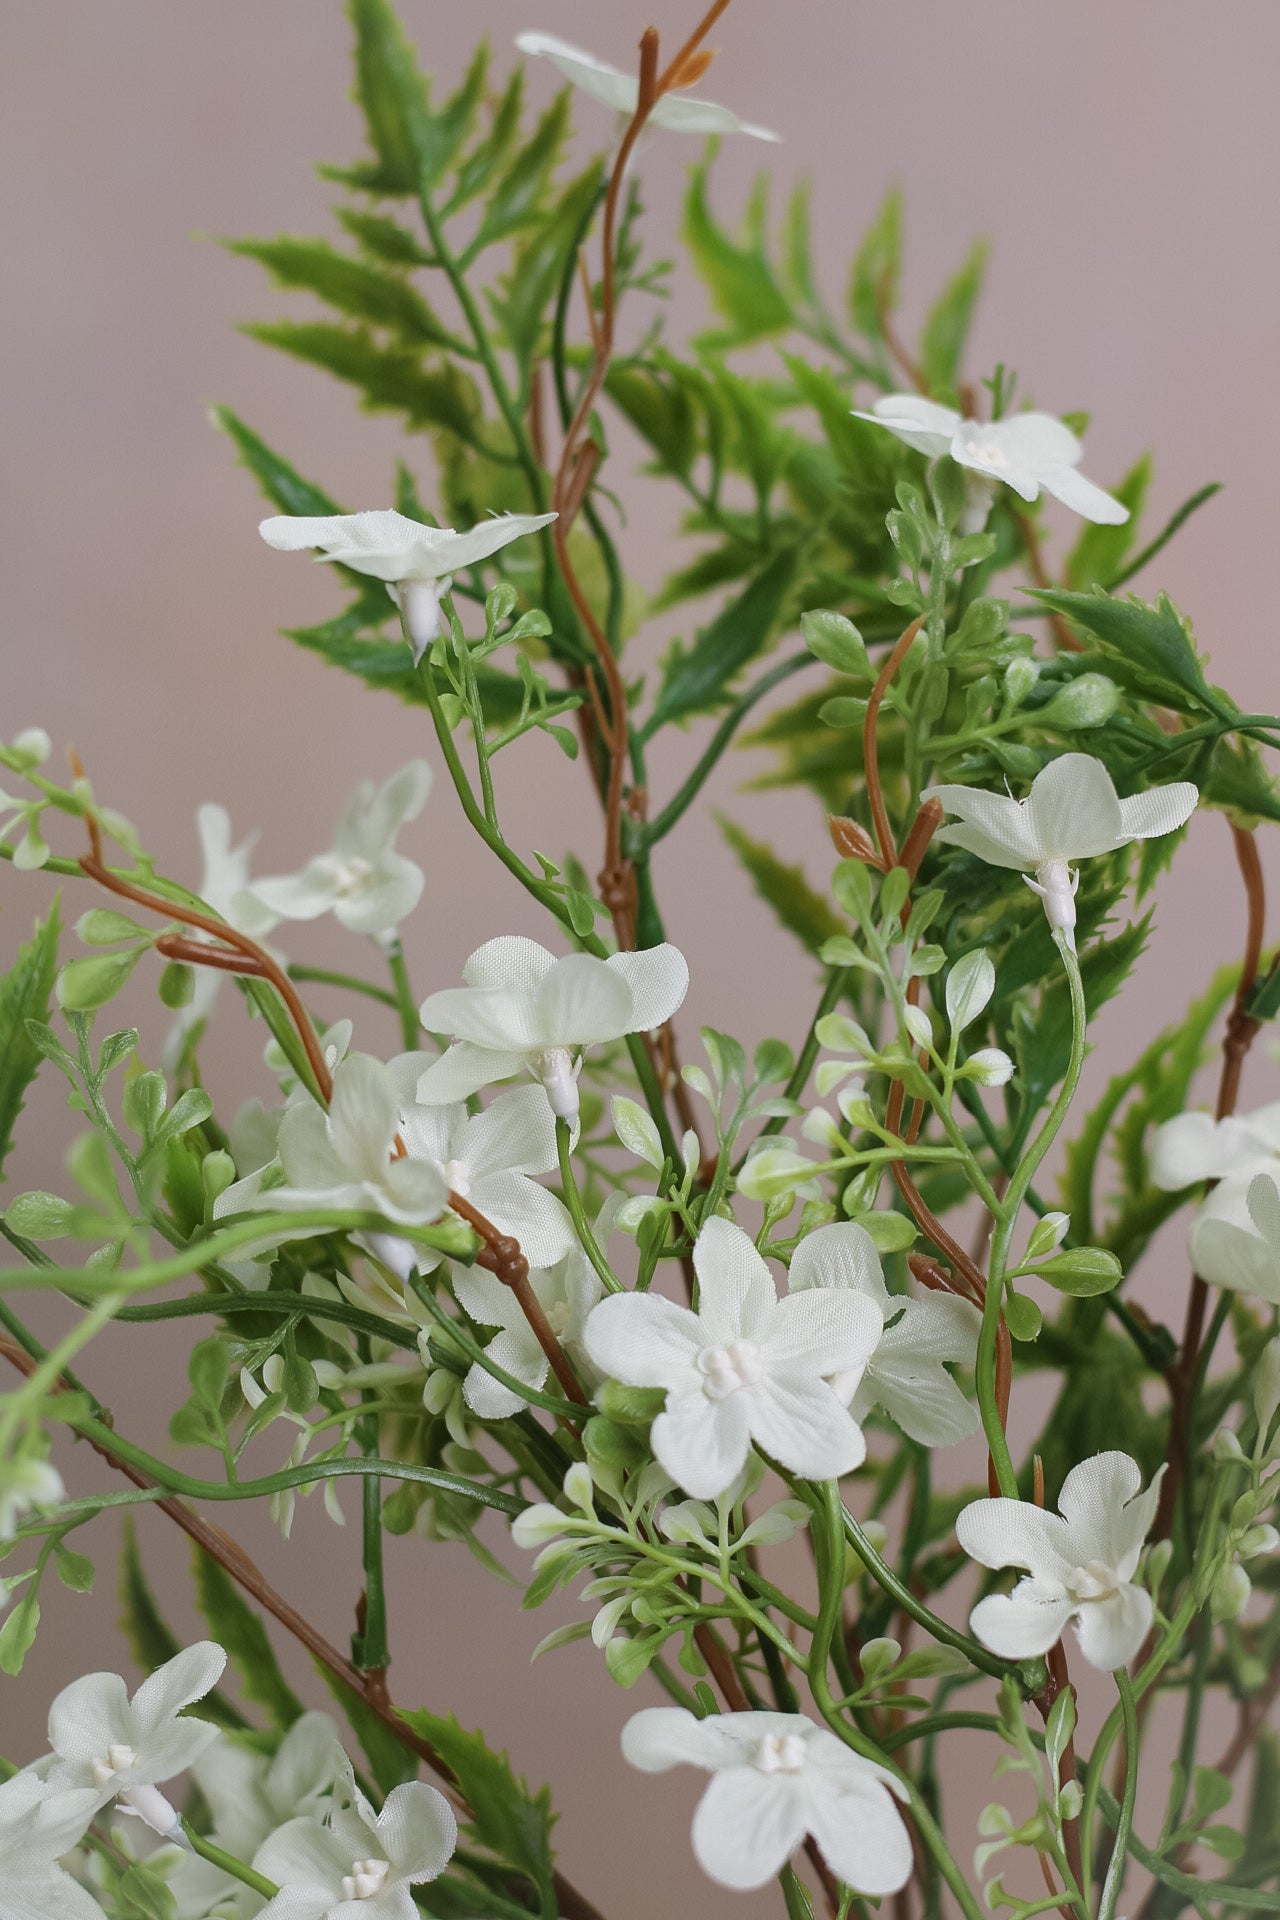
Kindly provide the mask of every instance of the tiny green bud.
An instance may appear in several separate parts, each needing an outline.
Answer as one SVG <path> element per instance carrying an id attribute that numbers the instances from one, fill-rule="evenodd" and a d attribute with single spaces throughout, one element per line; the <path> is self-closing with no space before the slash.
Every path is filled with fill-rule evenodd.
<path id="1" fill-rule="evenodd" d="M 157 991 L 162 1004 L 171 1010 L 177 1011 L 191 1004 L 195 993 L 195 971 L 189 964 L 177 961 L 170 961 L 164 966 L 159 977 Z"/>
<path id="2" fill-rule="evenodd" d="M 1043 1216 L 1033 1229 L 1027 1244 L 1024 1261 L 1034 1261 L 1051 1252 L 1061 1244 L 1070 1227 L 1070 1215 L 1059 1211 L 1051 1211 Z"/>
<path id="3" fill-rule="evenodd" d="M 24 770 L 44 764 L 52 750 L 52 743 L 49 735 L 44 729 L 36 727 L 22 730 L 13 741 L 11 751 L 24 761 Z"/>
<path id="4" fill-rule="evenodd" d="M 890 1637 L 880 1637 L 866 1641 L 861 1651 L 860 1662 L 864 1678 L 868 1684 L 872 1684 L 882 1675 L 896 1665 L 901 1656 L 901 1644 Z"/>
<path id="5" fill-rule="evenodd" d="M 1018 656 L 1009 663 L 1004 676 L 1004 700 L 1009 707 L 1019 707 L 1036 683 L 1040 673 L 1040 663 L 1035 659 L 1025 656 Z"/>
<path id="6" fill-rule="evenodd" d="M 1068 730 L 1084 729 L 1100 726 L 1115 712 L 1119 702 L 1119 692 L 1115 683 L 1104 675 L 1090 672 L 1077 677 L 1059 691 L 1036 716 L 1041 723 Z"/>
<path id="7" fill-rule="evenodd" d="M 1216 1623 L 1237 1620 L 1245 1610 L 1252 1592 L 1252 1584 L 1243 1567 L 1234 1560 L 1222 1569 L 1214 1584 L 1210 1599 L 1211 1615 Z"/>
<path id="8" fill-rule="evenodd" d="M 236 1178 L 236 1170 L 232 1155 L 218 1148 L 206 1155 L 201 1164 L 201 1176 L 207 1215 L 211 1217 L 213 1207 L 222 1194 L 233 1184 Z"/>

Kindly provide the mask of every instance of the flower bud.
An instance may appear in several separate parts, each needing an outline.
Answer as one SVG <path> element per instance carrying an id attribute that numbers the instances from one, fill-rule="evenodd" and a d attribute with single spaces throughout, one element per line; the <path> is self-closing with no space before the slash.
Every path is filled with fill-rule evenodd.
<path id="1" fill-rule="evenodd" d="M 1238 1562 L 1232 1561 L 1219 1574 L 1214 1584 L 1210 1600 L 1212 1618 L 1217 1623 L 1236 1620 L 1240 1617 L 1248 1603 L 1252 1589 L 1250 1578 Z"/>
<path id="2" fill-rule="evenodd" d="M 26 728 L 18 734 L 13 741 L 11 751 L 22 758 L 25 764 L 24 770 L 42 765 L 50 755 L 52 748 L 50 736 L 43 728 Z"/>

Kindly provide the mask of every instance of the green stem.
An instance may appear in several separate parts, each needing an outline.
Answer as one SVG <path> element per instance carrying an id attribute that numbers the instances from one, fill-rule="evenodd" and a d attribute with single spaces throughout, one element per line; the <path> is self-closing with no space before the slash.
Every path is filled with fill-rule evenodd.
<path id="1" fill-rule="evenodd" d="M 613 1273 L 587 1219 L 572 1166 L 570 1153 L 571 1139 L 569 1126 L 563 1118 L 557 1118 L 555 1124 L 558 1158 L 564 1197 L 582 1248 L 607 1292 L 623 1292 L 622 1284 Z"/>
<path id="2" fill-rule="evenodd" d="M 743 693 L 725 715 L 704 752 L 677 792 L 656 817 L 645 825 L 642 836 L 644 846 L 652 846 L 670 832 L 691 804 L 727 747 L 741 722 L 752 708 L 775 687 L 800 670 L 816 664 L 814 656 L 806 652 L 788 658 L 776 664 Z M 645 738 L 651 734 L 654 725 L 651 720 Z"/>
<path id="3" fill-rule="evenodd" d="M 362 1484 L 362 1561 L 364 1576 L 363 1619 L 360 1631 L 352 1637 L 353 1663 L 362 1670 L 385 1671 L 390 1662 L 383 1542 L 382 1507 L 380 1478 L 370 1475 Z M 366 1459 L 377 1464 L 380 1455 L 376 1392 L 368 1389 L 361 1395 L 365 1410 L 356 1427 L 359 1443 Z M 362 1336 L 357 1343 L 361 1361 L 367 1364 L 371 1352 L 369 1340 Z"/>
<path id="4" fill-rule="evenodd" d="M 186 1819 L 181 1818 L 181 1829 L 192 1850 L 215 1867 L 238 1880 L 265 1898 L 270 1900 L 280 1891 L 274 1883 L 234 1856 L 216 1845 L 197 1832 Z"/>
<path id="5" fill-rule="evenodd" d="M 848 991 L 853 975 L 853 968 L 834 968 L 828 973 L 819 1002 L 792 1072 L 783 1091 L 786 1099 L 798 1099 L 806 1086 L 820 1049 L 816 1030 L 819 1023 L 833 1011 Z M 785 1116 L 771 1116 L 761 1129 L 762 1136 L 779 1133 L 787 1123 Z"/>
<path id="6" fill-rule="evenodd" d="M 394 988 L 393 1004 L 398 1011 L 403 1045 L 406 1051 L 413 1051 L 419 1046 L 420 1026 L 416 1000 L 409 976 L 401 942 L 398 937 L 393 937 L 386 949 L 388 965 Z"/>
<path id="7" fill-rule="evenodd" d="M 1126 1669 L 1120 1668 L 1115 1675 L 1123 1720 L 1125 1743 L 1125 1778 L 1112 1851 L 1096 1920 L 1113 1920 L 1122 1888 L 1131 1834 L 1138 1780 L 1139 1732 L 1133 1686 Z"/>
<path id="8" fill-rule="evenodd" d="M 527 1403 L 555 1413 L 560 1418 L 580 1423 L 595 1412 L 592 1406 L 579 1404 L 532 1387 L 503 1368 L 446 1312 L 424 1281 L 416 1273 L 410 1275 L 408 1283 L 429 1314 L 445 1332 L 450 1342 L 462 1352 L 472 1364 L 476 1364 Z"/>
<path id="9" fill-rule="evenodd" d="M 399 1003 L 395 993 L 347 973 L 295 963 L 291 963 L 287 969 L 289 977 L 296 982 L 329 985 L 347 992 L 356 992 L 375 1000 L 393 1010 L 398 1009 Z"/>

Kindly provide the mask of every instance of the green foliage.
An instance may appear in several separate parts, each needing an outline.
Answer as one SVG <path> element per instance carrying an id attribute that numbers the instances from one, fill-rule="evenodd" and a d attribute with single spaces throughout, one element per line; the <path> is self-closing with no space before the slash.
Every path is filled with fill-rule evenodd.
<path id="1" fill-rule="evenodd" d="M 59 917 L 56 905 L 44 921 L 37 924 L 33 939 L 20 949 L 17 959 L 0 984 L 0 1171 L 10 1148 L 17 1119 L 23 1109 L 25 1095 L 37 1072 L 43 1053 L 29 1032 L 28 1021 L 47 1024 L 57 965 Z"/>
<path id="2" fill-rule="evenodd" d="M 404 1782 L 417 1777 L 418 1765 L 416 1758 L 364 1701 L 326 1667 L 316 1661 L 315 1671 L 346 1718 L 363 1752 L 376 1785 L 385 1795 Z"/>
<path id="3" fill-rule="evenodd" d="M 423 1709 L 404 1714 L 407 1724 L 430 1743 L 454 1775 L 471 1811 L 468 1828 L 475 1843 L 525 1876 L 533 1883 L 541 1900 L 552 1899 L 553 1856 L 549 1837 L 554 1818 L 547 1787 L 532 1795 L 525 1782 L 514 1774 L 506 1754 L 491 1751 L 481 1734 L 464 1730 L 454 1716 L 439 1717 Z"/>
<path id="4" fill-rule="evenodd" d="M 796 556 L 785 551 L 777 555 L 759 575 L 700 632 L 691 648 L 674 647 L 667 660 L 649 729 L 712 708 L 723 701 L 736 674 L 763 650 L 780 616 L 795 575 Z"/>
<path id="5" fill-rule="evenodd" d="M 736 345 L 786 330 L 791 322 L 791 305 L 780 288 L 765 249 L 766 181 L 759 179 L 750 199 L 743 240 L 738 242 L 714 219 L 706 199 L 710 159 L 692 167 L 685 203 L 683 233 L 692 260 L 729 329 L 722 335 L 709 336 L 709 343 Z M 714 141 L 710 148 L 712 159 L 716 148 Z"/>
<path id="6" fill-rule="evenodd" d="M 947 285 L 928 315 L 921 340 L 920 357 L 922 370 L 931 392 L 949 393 L 955 389 L 972 319 L 981 290 L 988 252 L 987 244 L 980 242 L 973 247 L 964 263 Z"/>
<path id="7" fill-rule="evenodd" d="M 198 1603 L 209 1627 L 210 1636 L 224 1647 L 238 1674 L 244 1697 L 263 1709 L 274 1724 L 285 1730 L 303 1713 L 303 1705 L 283 1677 L 262 1621 L 215 1559 L 197 1545 L 193 1560 Z"/>
<path id="8" fill-rule="evenodd" d="M 810 886 L 800 865 L 785 864 L 765 843 L 752 839 L 727 817 L 719 816 L 720 829 L 749 874 L 758 895 L 770 905 L 779 921 L 812 953 L 816 954 L 827 939 L 844 931 L 844 924 L 825 898 Z"/>

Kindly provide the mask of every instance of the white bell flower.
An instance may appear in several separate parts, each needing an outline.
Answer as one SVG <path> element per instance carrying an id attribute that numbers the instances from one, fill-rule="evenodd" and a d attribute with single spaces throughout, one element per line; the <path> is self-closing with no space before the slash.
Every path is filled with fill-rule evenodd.
<path id="1" fill-rule="evenodd" d="M 196 821 L 202 856 L 202 874 L 198 895 L 231 927 L 259 941 L 272 931 L 279 918 L 250 892 L 249 857 L 258 837 L 255 831 L 233 847 L 230 814 L 220 805 L 206 802 L 197 809 Z M 177 1014 L 166 1041 L 164 1057 L 166 1066 L 175 1066 L 186 1036 L 196 1024 L 209 1020 L 221 980 L 220 970 L 210 967 L 196 968 L 193 997 Z M 208 937 L 196 931 L 191 937 L 203 941 Z"/>
<path id="2" fill-rule="evenodd" d="M 662 1026 L 683 1002 L 689 981 L 684 955 L 668 944 L 600 959 L 579 953 L 558 958 L 533 940 L 520 936 L 500 936 L 485 943 L 465 963 L 463 988 L 446 989 L 429 996 L 419 1011 L 425 1028 L 454 1035 L 455 1043 L 420 1076 L 416 1097 L 425 1104 L 447 1104 L 466 1098 L 487 1084 L 527 1071 L 542 1081 L 553 1113 L 573 1124 L 579 1111 L 577 1079 L 583 1048 Z"/>
<path id="3" fill-rule="evenodd" d="M 706 1875 L 723 1886 L 744 1891 L 764 1886 L 783 1867 L 807 1834 L 816 1840 L 833 1872 L 852 1890 L 874 1898 L 903 1888 L 914 1869 L 911 1839 L 893 1798 L 906 1798 L 900 1782 L 888 1770 L 850 1750 L 838 1736 L 802 1714 L 748 1711 L 699 1719 L 679 1707 L 653 1707 L 638 1712 L 623 1726 L 622 1747 L 625 1758 L 641 1771 L 659 1772 L 684 1763 L 702 1767 L 713 1775 L 695 1811 L 692 1834 L 694 1852 Z"/>
<path id="4" fill-rule="evenodd" d="M 412 760 L 379 788 L 363 781 L 351 795 L 338 822 L 331 850 L 308 861 L 300 873 L 263 878 L 235 898 L 236 911 L 247 913 L 255 907 L 284 919 L 308 921 L 331 911 L 346 929 L 385 940 L 418 904 L 424 885 L 423 870 L 393 847 L 401 827 L 421 812 L 431 787 L 431 770 L 426 760 Z"/>
<path id="5" fill-rule="evenodd" d="M 379 1815 L 352 1782 L 349 1806 L 335 1806 L 325 1824 L 307 1816 L 287 1822 L 266 1840 L 253 1860 L 254 1869 L 276 1883 L 280 1891 L 261 1909 L 259 1920 L 419 1920 L 411 1888 L 440 1876 L 458 1841 L 456 1819 L 442 1793 L 417 1780 L 392 1789 Z"/>
<path id="6" fill-rule="evenodd" d="M 453 1267 L 453 1291 L 460 1305 L 477 1324 L 499 1329 L 485 1349 L 493 1361 L 537 1391 L 544 1387 L 550 1365 L 512 1290 L 487 1269 Z M 582 1250 L 575 1243 L 550 1271 L 530 1270 L 529 1282 L 561 1346 L 571 1349 L 582 1341 L 587 1318 L 602 1296 L 603 1286 Z M 515 1392 L 493 1377 L 477 1362 L 471 1366 L 462 1385 L 466 1404 L 479 1419 L 494 1420 L 514 1414 L 527 1403 Z"/>
<path id="7" fill-rule="evenodd" d="M 438 1167 L 445 1187 L 470 1203 L 505 1234 L 517 1239 L 531 1267 L 548 1268 L 562 1259 L 574 1243 L 573 1223 L 562 1201 L 532 1177 L 553 1171 L 558 1161 L 554 1120 L 541 1089 L 530 1084 L 497 1095 L 484 1111 L 471 1117 L 462 1102 L 443 1106 L 418 1103 L 417 1084 L 440 1056 L 416 1051 L 392 1059 L 388 1067 L 400 1100 L 400 1137 L 412 1158 Z M 439 1256 L 423 1247 L 414 1251 L 419 1270 L 427 1271 L 439 1264 Z"/>
<path id="8" fill-rule="evenodd" d="M 320 558 L 384 581 L 403 618 L 416 665 L 443 628 L 440 599 L 449 590 L 455 570 L 476 565 L 516 539 L 540 530 L 557 518 L 557 514 L 527 515 L 511 513 L 491 518 L 464 533 L 427 525 L 389 509 L 334 516 L 275 516 L 260 522 L 259 533 L 270 546 L 287 552 L 318 548 Z"/>
<path id="9" fill-rule="evenodd" d="M 107 1671 L 88 1674 L 63 1689 L 50 1706 L 48 1729 L 52 1752 L 37 1768 L 53 1788 L 94 1789 L 99 1808 L 115 1799 L 118 1811 L 136 1815 L 164 1837 L 174 1832 L 180 1817 L 159 1789 L 159 1784 L 188 1769 L 218 1737 L 218 1727 L 181 1712 L 214 1688 L 226 1665 L 226 1652 L 213 1641 L 201 1641 L 185 1649 L 154 1671 L 130 1699 L 122 1676 Z"/>
<path id="10" fill-rule="evenodd" d="M 854 1419 L 861 1423 L 874 1406 L 880 1406 L 911 1439 L 930 1447 L 952 1445 L 968 1437 L 979 1427 L 979 1415 L 946 1370 L 947 1363 L 974 1364 L 982 1318 L 971 1302 L 935 1292 L 921 1297 L 891 1295 L 885 1285 L 879 1255 L 868 1231 L 854 1222 L 838 1222 L 815 1230 L 802 1240 L 791 1262 L 788 1285 L 791 1293 L 811 1288 L 846 1288 L 870 1300 L 884 1319 L 884 1331 L 860 1378 L 832 1377 L 831 1386 L 848 1403 Z"/>
<path id="11" fill-rule="evenodd" d="M 1274 1305 L 1280 1304 L 1280 1189 L 1270 1173 L 1255 1174 L 1246 1191 L 1246 1212 L 1250 1227 L 1239 1226 L 1234 1219 L 1203 1209 L 1192 1228 L 1188 1244 L 1195 1273 L 1213 1284 L 1253 1296 Z"/>
<path id="12" fill-rule="evenodd" d="M 0 1920 L 106 1920 L 96 1898 L 57 1864 L 83 1837 L 102 1801 L 93 1788 L 60 1788 L 38 1777 L 33 1771 L 21 1771 L 0 1785 Z"/>
<path id="13" fill-rule="evenodd" d="M 571 84 L 630 121 L 637 110 L 639 88 L 638 75 L 626 73 L 551 34 L 529 30 L 516 36 L 515 46 L 526 55 L 548 58 Z M 645 125 L 698 134 L 739 133 L 770 142 L 778 142 L 780 135 L 745 121 L 722 105 L 674 90 L 658 99 Z"/>
<path id="14" fill-rule="evenodd" d="M 1219 1121 L 1207 1112 L 1187 1111 L 1167 1121 L 1155 1133 L 1150 1147 L 1149 1172 L 1154 1185 L 1171 1192 L 1207 1181 L 1215 1182 L 1201 1203 L 1195 1224 L 1197 1272 L 1212 1285 L 1236 1286 L 1237 1263 L 1231 1258 L 1231 1240 L 1200 1232 L 1200 1223 L 1215 1220 L 1229 1222 L 1245 1234 L 1253 1234 L 1247 1198 L 1252 1181 L 1262 1173 L 1280 1180 L 1280 1101 L 1245 1115 L 1231 1115 Z M 1219 1270 L 1218 1255 L 1226 1253 L 1227 1265 Z"/>
<path id="15" fill-rule="evenodd" d="M 1161 836 L 1183 826 L 1198 802 L 1198 791 L 1192 783 L 1178 782 L 1124 798 L 1118 797 L 1106 767 L 1094 756 L 1070 751 L 1055 758 L 1034 778 L 1028 798 L 1018 802 L 1007 795 L 961 785 L 941 784 L 925 790 L 922 800 L 938 799 L 947 812 L 960 815 L 960 824 L 942 827 L 934 840 L 960 846 L 992 865 L 1022 870 L 1029 886 L 1043 901 L 1050 926 L 1072 935 L 1076 920 L 1075 899 L 1078 877 L 1069 863 L 1111 852 L 1136 840 Z"/>
<path id="16" fill-rule="evenodd" d="M 1020 1499 L 982 1498 L 962 1510 L 955 1521 L 958 1541 L 969 1556 L 988 1568 L 1023 1567 L 1029 1572 L 1010 1595 L 990 1595 L 979 1602 L 970 1616 L 970 1628 L 983 1645 L 1005 1659 L 1020 1660 L 1049 1652 L 1073 1620 L 1085 1660 L 1102 1672 L 1128 1665 L 1143 1644 L 1153 1617 L 1152 1596 L 1132 1582 L 1142 1548 L 1155 1515 L 1163 1466 L 1143 1493 L 1138 1463 L 1122 1452 L 1096 1454 L 1073 1468 L 1063 1482 L 1056 1515 Z"/>
<path id="17" fill-rule="evenodd" d="M 692 1255 L 700 1289 L 697 1313 L 652 1292 L 613 1294 L 596 1306 L 587 1320 L 584 1346 L 601 1371 L 627 1385 L 667 1389 L 666 1409 L 653 1422 L 650 1439 L 657 1460 L 687 1493 L 710 1500 L 726 1490 L 746 1463 L 752 1443 L 789 1470 L 808 1479 L 832 1479 L 860 1465 L 866 1452 L 862 1431 L 827 1377 L 841 1373 L 857 1383 L 882 1334 L 880 1309 L 866 1296 L 844 1288 L 810 1287 L 779 1300 L 767 1265 L 746 1233 L 718 1216 L 704 1223 Z"/>
<path id="18" fill-rule="evenodd" d="M 1038 412 L 1024 412 L 986 423 L 965 419 L 958 411 L 912 393 L 895 393 L 876 399 L 870 412 L 853 410 L 857 417 L 885 427 L 909 446 L 931 458 L 946 455 L 985 479 L 1002 481 L 1027 502 L 1034 502 L 1043 490 L 1086 519 L 1101 524 L 1119 524 L 1129 520 L 1128 508 L 1077 471 L 1084 450 L 1078 438 L 1060 419 Z"/>
<path id="19" fill-rule="evenodd" d="M 61 1475 L 50 1462 L 30 1454 L 0 1457 L 0 1543 L 12 1538 L 23 1515 L 30 1511 L 56 1506 L 66 1498 L 66 1490 Z"/>

